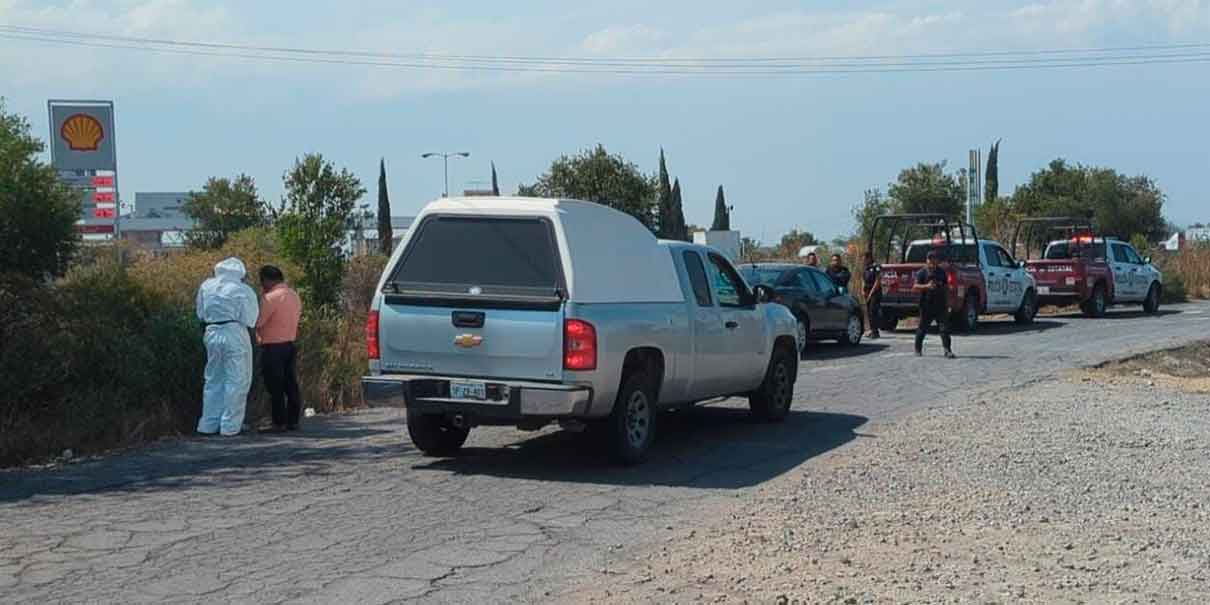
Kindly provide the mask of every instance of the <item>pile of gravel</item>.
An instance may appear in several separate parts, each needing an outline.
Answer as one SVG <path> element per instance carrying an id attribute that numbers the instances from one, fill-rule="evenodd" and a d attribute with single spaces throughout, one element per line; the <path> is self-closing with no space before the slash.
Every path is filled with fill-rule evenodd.
<path id="1" fill-rule="evenodd" d="M 752 496 L 718 512 L 710 530 L 699 530 L 694 540 L 676 541 L 585 586 L 576 600 L 628 602 L 879 603 L 1057 603 L 1210 602 L 1210 397 L 1150 382 L 1108 382 L 1102 370 L 1048 381 L 992 399 L 955 402 L 870 430 L 865 438 L 811 461 Z"/>

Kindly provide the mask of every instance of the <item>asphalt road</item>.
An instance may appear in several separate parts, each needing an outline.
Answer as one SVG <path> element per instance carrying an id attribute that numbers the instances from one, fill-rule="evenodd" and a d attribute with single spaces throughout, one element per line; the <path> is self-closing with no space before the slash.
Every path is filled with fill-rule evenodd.
<path id="1" fill-rule="evenodd" d="M 1033 326 L 1019 327 L 1009 321 L 987 321 L 976 335 L 955 337 L 956 360 L 942 360 L 937 336 L 929 336 L 924 360 L 911 355 L 911 334 L 903 331 L 851 350 L 827 343 L 815 346 L 803 363 L 792 416 L 780 426 L 750 422 L 742 402 L 732 401 L 662 418 L 659 441 L 649 463 L 633 470 L 610 466 L 576 435 L 550 429 L 537 433 L 478 428 L 458 459 L 423 458 L 408 444 L 398 412 L 380 411 L 310 419 L 301 435 L 172 440 L 141 451 L 47 469 L 0 473 L 0 602 L 169 602 L 326 603 L 576 601 L 568 586 L 611 582 L 610 566 L 668 541 L 692 539 L 699 528 L 726 521 L 709 513 L 820 455 L 877 432 L 879 425 L 935 403 L 983 399 L 1069 368 L 1210 337 L 1210 303 L 1170 306 L 1153 318 L 1131 310 L 1114 310 L 1108 318 L 1040 317 Z"/>

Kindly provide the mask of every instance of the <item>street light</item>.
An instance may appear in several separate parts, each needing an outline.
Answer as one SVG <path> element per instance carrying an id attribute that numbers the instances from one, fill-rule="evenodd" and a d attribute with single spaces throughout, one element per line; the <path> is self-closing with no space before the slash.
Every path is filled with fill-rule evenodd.
<path id="1" fill-rule="evenodd" d="M 443 197 L 448 197 L 448 159 L 451 157 L 457 157 L 468 158 L 470 154 L 467 152 L 429 152 L 421 155 L 422 159 L 426 159 L 434 157 L 440 157 L 443 159 L 444 175 L 444 193 Z"/>

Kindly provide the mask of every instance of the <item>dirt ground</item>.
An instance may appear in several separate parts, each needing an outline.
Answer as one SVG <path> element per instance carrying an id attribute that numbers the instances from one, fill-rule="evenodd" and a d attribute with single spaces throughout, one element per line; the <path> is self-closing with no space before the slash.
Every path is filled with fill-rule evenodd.
<path id="1" fill-rule="evenodd" d="M 1132 358 L 976 400 L 956 400 L 882 426 L 874 425 L 855 442 L 801 467 L 795 474 L 716 512 L 712 528 L 673 538 L 643 560 L 619 562 L 596 580 L 561 596 L 568 602 L 761 603 L 1210 603 L 1210 396 L 1210 342 L 1190 347 Z"/>

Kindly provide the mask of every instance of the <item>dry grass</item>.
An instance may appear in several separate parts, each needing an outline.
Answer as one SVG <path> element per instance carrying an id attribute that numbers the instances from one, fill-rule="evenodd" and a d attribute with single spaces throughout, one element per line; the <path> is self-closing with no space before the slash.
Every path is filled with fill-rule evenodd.
<path id="1" fill-rule="evenodd" d="M 1157 256 L 1154 261 L 1164 273 L 1166 282 L 1174 277 L 1183 287 L 1189 298 L 1204 299 L 1210 299 L 1210 245 L 1200 244 L 1174 253 L 1164 253 Z M 1166 288 L 1170 289 L 1166 283 Z"/>

